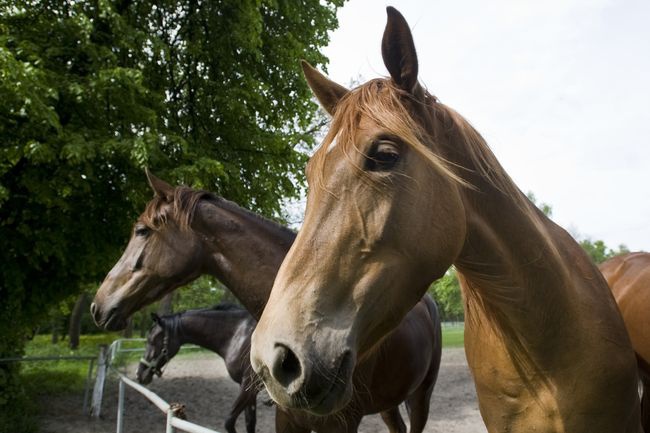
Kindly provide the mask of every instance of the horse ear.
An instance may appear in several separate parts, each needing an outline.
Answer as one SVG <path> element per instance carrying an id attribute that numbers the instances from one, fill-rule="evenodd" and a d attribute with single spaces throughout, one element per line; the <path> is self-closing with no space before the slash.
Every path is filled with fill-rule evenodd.
<path id="1" fill-rule="evenodd" d="M 154 312 L 151 313 L 151 318 L 155 323 L 160 324 L 161 324 L 161 318 Z"/>
<path id="2" fill-rule="evenodd" d="M 160 197 L 164 199 L 168 200 L 173 196 L 173 192 L 174 188 L 166 182 L 160 179 L 148 170 L 148 168 L 145 168 L 145 171 L 149 184 L 153 190 L 156 196 Z"/>
<path id="3" fill-rule="evenodd" d="M 329 79 L 312 66 L 306 60 L 301 60 L 301 64 L 303 72 L 308 84 L 312 90 L 321 105 L 330 115 L 334 114 L 335 108 L 340 99 L 348 93 L 348 89 L 340 85 Z"/>
<path id="4" fill-rule="evenodd" d="M 382 55 L 384 63 L 390 74 L 393 81 L 401 88 L 409 92 L 414 93 L 417 84 L 418 64 L 416 52 L 411 31 L 405 19 L 401 13 L 394 8 L 389 6 L 387 9 L 387 22 L 382 40 Z"/>

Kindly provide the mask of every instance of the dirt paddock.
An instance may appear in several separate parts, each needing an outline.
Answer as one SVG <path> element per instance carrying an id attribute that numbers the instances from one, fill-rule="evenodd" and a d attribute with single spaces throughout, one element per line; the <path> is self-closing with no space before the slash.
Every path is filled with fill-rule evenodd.
<path id="1" fill-rule="evenodd" d="M 156 378 L 149 387 L 168 402 L 185 403 L 188 420 L 224 433 L 223 423 L 238 392 L 238 385 L 228 378 L 223 363 L 216 355 L 202 353 L 191 357 L 181 357 L 171 361 L 162 379 Z M 486 432 L 478 411 L 474 386 L 467 366 L 463 349 L 444 349 L 440 374 L 432 399 L 429 420 L 425 429 L 426 433 L 482 433 Z M 42 412 L 39 431 L 49 433 L 115 433 L 117 405 L 117 382 L 111 379 L 106 386 L 101 420 L 91 420 L 81 414 L 82 397 L 76 394 L 55 400 L 44 398 L 41 404 Z M 164 432 L 165 419 L 162 413 L 137 392 L 127 387 L 124 422 L 125 432 Z M 258 398 L 257 433 L 274 433 L 274 408 L 261 404 L 266 394 L 260 394 Z M 363 433 L 388 432 L 379 415 L 364 417 L 359 431 Z M 237 429 L 239 433 L 246 432 L 243 413 L 238 420 Z M 130 378 L 134 375 L 134 367 L 128 370 Z M 403 406 L 402 414 L 408 423 Z"/>

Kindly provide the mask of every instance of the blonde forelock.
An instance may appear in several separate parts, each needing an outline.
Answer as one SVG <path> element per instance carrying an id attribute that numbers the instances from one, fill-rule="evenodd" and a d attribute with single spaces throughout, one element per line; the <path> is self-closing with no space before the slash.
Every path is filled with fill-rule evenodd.
<path id="1" fill-rule="evenodd" d="M 389 79 L 374 79 L 348 92 L 338 103 L 330 126 L 330 130 L 310 161 L 310 172 L 315 184 L 323 187 L 323 177 L 330 146 L 335 143 L 362 176 L 364 171 L 354 163 L 353 154 L 358 153 L 364 153 L 359 147 L 357 136 L 361 119 L 366 118 L 382 128 L 386 133 L 397 137 L 429 162 L 433 169 L 453 181 L 462 185 L 467 183 L 451 169 L 453 164 L 436 154 L 425 143 L 426 132 L 413 118 L 403 101 L 412 98 L 408 93 L 398 88 Z"/>

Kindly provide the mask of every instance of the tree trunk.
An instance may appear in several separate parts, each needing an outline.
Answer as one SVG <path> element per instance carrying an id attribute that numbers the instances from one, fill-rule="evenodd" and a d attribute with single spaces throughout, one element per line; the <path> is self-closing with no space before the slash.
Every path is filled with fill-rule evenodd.
<path id="1" fill-rule="evenodd" d="M 145 312 L 141 312 L 138 317 L 139 317 L 138 323 L 139 325 L 140 338 L 145 338 L 147 334 L 147 332 L 151 325 L 151 320 L 149 319 L 149 315 L 144 313 Z"/>
<path id="2" fill-rule="evenodd" d="M 127 325 L 125 329 L 123 330 L 122 334 L 123 338 L 131 338 L 133 333 L 133 317 L 132 317 L 127 320 Z"/>
<path id="3" fill-rule="evenodd" d="M 57 344 L 59 339 L 59 328 L 58 319 L 54 317 L 51 321 L 52 334 L 51 335 L 51 343 L 53 344 Z"/>
<path id="4" fill-rule="evenodd" d="M 173 291 L 164 296 L 159 302 L 157 314 L 160 316 L 168 315 L 173 312 Z"/>
<path id="5" fill-rule="evenodd" d="M 70 349 L 75 350 L 78 348 L 79 344 L 81 329 L 81 321 L 83 314 L 87 309 L 88 303 L 88 294 L 84 292 L 77 298 L 70 317 L 68 333 L 69 337 L 69 345 Z"/>

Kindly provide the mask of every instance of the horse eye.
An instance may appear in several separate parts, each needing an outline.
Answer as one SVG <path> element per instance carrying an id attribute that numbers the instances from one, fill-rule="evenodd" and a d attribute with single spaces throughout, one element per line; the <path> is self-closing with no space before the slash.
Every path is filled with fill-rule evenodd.
<path id="1" fill-rule="evenodd" d="M 135 228 L 135 235 L 138 236 L 144 236 L 148 235 L 150 230 L 148 227 L 144 226 L 139 226 Z"/>
<path id="2" fill-rule="evenodd" d="M 392 169 L 396 165 L 400 158 L 398 147 L 393 142 L 385 140 L 380 140 L 374 145 L 366 159 L 366 169 L 372 171 L 384 171 Z"/>

